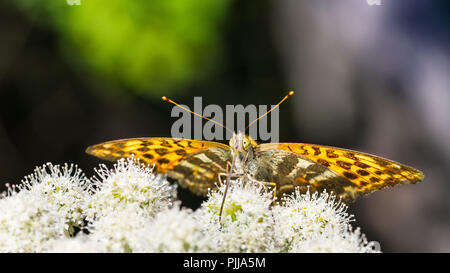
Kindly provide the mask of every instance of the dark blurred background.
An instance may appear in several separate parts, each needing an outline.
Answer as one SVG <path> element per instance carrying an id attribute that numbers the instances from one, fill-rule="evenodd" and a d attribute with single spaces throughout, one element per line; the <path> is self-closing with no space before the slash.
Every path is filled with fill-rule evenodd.
<path id="1" fill-rule="evenodd" d="M 407 185 L 375 193 L 352 204 L 350 208 L 369 240 L 379 241 L 384 252 L 450 252 L 450 246 L 450 65 L 450 2 L 446 0 L 381 0 L 381 5 L 368 5 L 365 0 L 272 0 L 252 1 L 222 0 L 114 1 L 81 0 L 80 5 L 70 5 L 64 0 L 54 1 L 0 0 L 0 192 L 5 189 L 4 183 L 17 183 L 37 166 L 46 163 L 77 163 L 90 177 L 100 161 L 83 153 L 86 147 L 102 141 L 141 136 L 170 136 L 172 106 L 161 101 L 161 94 L 192 107 L 194 96 L 203 96 L 203 104 L 241 104 L 274 105 L 288 90 L 296 90 L 296 95 L 282 105 L 280 112 L 280 141 L 305 142 L 348 148 L 382 156 L 416 167 L 425 173 L 425 182 L 414 185 Z M 187 206 L 194 206 L 199 202 L 183 192 Z"/>

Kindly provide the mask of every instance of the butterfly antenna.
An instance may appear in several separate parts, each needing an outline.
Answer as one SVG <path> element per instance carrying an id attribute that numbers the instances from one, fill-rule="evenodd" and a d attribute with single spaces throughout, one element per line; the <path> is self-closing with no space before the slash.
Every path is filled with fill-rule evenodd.
<path id="1" fill-rule="evenodd" d="M 224 125 L 214 120 L 201 115 L 195 112 L 194 112 L 187 108 L 177 103 L 163 95 L 162 100 L 173 104 L 179 107 L 184 110 L 202 118 L 212 122 L 222 127 L 227 130 L 233 134 L 234 132 L 228 128 Z"/>
<path id="2" fill-rule="evenodd" d="M 287 99 L 293 95 L 294 95 L 294 91 L 290 91 L 278 104 L 273 107 L 268 111 L 264 114 L 253 121 L 246 127 L 246 130 L 253 124 L 259 120 L 260 119 L 267 115 L 274 110 L 279 107 L 279 105 L 285 101 Z"/>

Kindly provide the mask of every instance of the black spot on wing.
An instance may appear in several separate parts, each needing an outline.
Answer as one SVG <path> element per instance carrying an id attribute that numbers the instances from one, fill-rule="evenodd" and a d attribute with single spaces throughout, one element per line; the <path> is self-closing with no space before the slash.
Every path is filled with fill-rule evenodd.
<path id="1" fill-rule="evenodd" d="M 364 163 L 357 161 L 353 163 L 355 164 L 353 165 L 355 165 L 361 168 L 365 169 L 370 167 L 370 166 Z"/>
<path id="2" fill-rule="evenodd" d="M 326 154 L 328 158 L 337 158 L 340 156 L 336 154 L 335 154 L 333 150 L 326 150 Z"/>
<path id="3" fill-rule="evenodd" d="M 376 177 L 371 177 L 370 180 L 371 182 L 375 183 L 380 181 L 380 179 Z"/>
<path id="4" fill-rule="evenodd" d="M 172 144 L 168 141 L 167 140 L 163 140 L 160 144 L 160 146 L 166 147 L 168 148 L 172 148 Z"/>
<path id="5" fill-rule="evenodd" d="M 169 162 L 171 161 L 165 158 L 161 158 L 157 160 L 159 164 L 162 164 L 160 165 L 165 164 L 171 163 Z"/>
<path id="6" fill-rule="evenodd" d="M 152 154 L 148 153 L 147 154 L 143 154 L 143 158 L 144 157 L 148 159 L 153 159 L 154 157 Z"/>
<path id="7" fill-rule="evenodd" d="M 361 169 L 359 169 L 358 168 L 357 173 L 362 176 L 366 176 L 369 175 L 369 172 L 366 171 Z"/>
<path id="8" fill-rule="evenodd" d="M 351 179 L 355 179 L 359 177 L 353 173 L 349 172 L 343 172 L 343 174 L 346 178 Z"/>
<path id="9" fill-rule="evenodd" d="M 312 148 L 314 151 L 314 156 L 317 156 L 321 154 L 321 151 L 319 147 L 312 146 Z"/>
<path id="10" fill-rule="evenodd" d="M 320 159 L 317 159 L 317 163 L 321 164 L 326 167 L 329 167 L 330 165 L 330 163 L 326 160 L 322 159 L 318 158 Z"/>
<path id="11" fill-rule="evenodd" d="M 159 149 L 155 149 L 155 151 L 158 155 L 162 156 L 167 154 L 169 152 L 168 149 L 164 148 L 157 148 Z"/>
<path id="12" fill-rule="evenodd" d="M 183 149 L 179 149 L 175 151 L 176 154 L 180 156 L 186 156 L 187 154 L 187 152 Z"/>
<path id="13" fill-rule="evenodd" d="M 174 144 L 179 147 L 181 148 L 185 148 L 185 146 L 181 144 L 180 145 L 181 140 L 178 140 L 174 141 Z"/>
<path id="14" fill-rule="evenodd" d="M 338 160 L 337 162 L 336 160 L 336 164 L 340 167 L 347 170 L 350 170 L 352 165 L 351 163 L 346 162 Z"/>

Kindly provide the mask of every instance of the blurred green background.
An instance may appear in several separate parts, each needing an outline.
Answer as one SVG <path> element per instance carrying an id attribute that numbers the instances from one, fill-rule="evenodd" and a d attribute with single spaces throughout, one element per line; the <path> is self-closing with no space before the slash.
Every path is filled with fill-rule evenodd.
<path id="1" fill-rule="evenodd" d="M 81 69 L 89 68 L 91 72 L 107 79 L 113 79 L 129 91 L 148 96 L 158 97 L 162 94 L 171 94 L 182 93 L 179 87 L 188 85 L 205 80 L 219 63 L 222 44 L 220 33 L 230 2 L 229 0 L 210 1 L 206 0 L 144 1 L 111 1 L 106 4 L 102 1 L 89 1 L 82 5 L 70 5 L 64 1 L 36 1 L 23 0 L 14 2 L 35 22 L 52 29 L 58 36 L 58 45 L 62 55 Z"/>
<path id="2" fill-rule="evenodd" d="M 450 100 L 449 1 L 382 0 L 382 6 L 370 6 L 363 0 L 271 0 L 253 1 L 219 0 L 113 1 L 81 0 L 79 5 L 70 5 L 64 0 L 0 0 L 0 191 L 5 189 L 4 183 L 17 183 L 37 166 L 49 161 L 54 163 L 75 162 L 90 176 L 100 161 L 83 153 L 86 147 L 99 142 L 121 138 L 148 136 L 170 136 L 171 125 L 176 119 L 170 117 L 172 106 L 162 101 L 160 96 L 165 95 L 180 103 L 193 106 L 193 96 L 202 96 L 204 105 L 250 104 L 267 105 L 276 103 L 291 89 L 297 94 L 280 107 L 280 141 L 307 142 L 358 150 L 389 158 L 423 170 L 427 179 L 422 183 L 400 187 L 376 193 L 351 205 L 351 211 L 370 240 L 378 240 L 385 252 L 450 252 L 450 168 Z M 194 207 L 202 201 L 186 192 L 180 192 L 186 206 Z"/>

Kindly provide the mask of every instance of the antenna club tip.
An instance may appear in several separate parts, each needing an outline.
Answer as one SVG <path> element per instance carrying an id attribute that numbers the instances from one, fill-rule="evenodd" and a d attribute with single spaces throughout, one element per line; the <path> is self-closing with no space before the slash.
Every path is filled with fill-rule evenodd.
<path id="1" fill-rule="evenodd" d="M 166 96 L 162 96 L 162 99 L 163 101 L 167 101 L 168 100 Z"/>
<path id="2" fill-rule="evenodd" d="M 288 96 L 290 96 L 294 95 L 295 92 L 294 91 L 290 91 L 288 94 Z"/>

